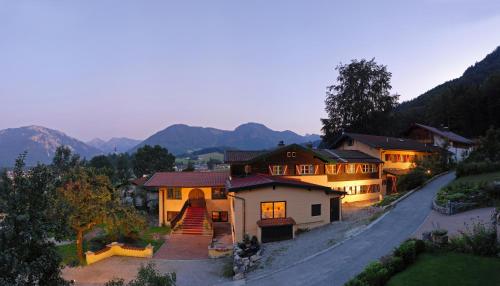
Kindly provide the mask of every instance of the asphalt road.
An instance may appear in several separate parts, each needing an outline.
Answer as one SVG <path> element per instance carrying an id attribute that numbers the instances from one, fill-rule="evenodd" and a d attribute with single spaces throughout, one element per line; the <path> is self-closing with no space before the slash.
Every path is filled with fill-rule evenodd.
<path id="1" fill-rule="evenodd" d="M 440 188 L 454 179 L 455 174 L 451 173 L 436 179 L 398 204 L 380 220 L 370 228 L 340 245 L 303 262 L 266 276 L 253 278 L 246 281 L 246 285 L 329 285 L 338 286 L 342 285 L 355 275 L 363 270 L 367 264 L 389 253 L 397 246 L 412 235 L 424 221 L 430 212 L 432 199 Z"/>

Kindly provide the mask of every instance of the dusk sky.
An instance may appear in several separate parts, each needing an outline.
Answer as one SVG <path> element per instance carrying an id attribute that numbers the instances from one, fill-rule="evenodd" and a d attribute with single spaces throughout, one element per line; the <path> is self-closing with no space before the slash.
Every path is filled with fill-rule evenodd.
<path id="1" fill-rule="evenodd" d="M 447 80 L 460 76 L 466 68 L 493 51 L 500 43 L 500 1 L 464 0 L 388 1 L 157 1 L 8 1 L 0 0 L 0 129 L 36 124 L 59 130 L 84 141 L 94 138 L 127 137 L 142 139 L 174 123 L 230 129 L 246 122 L 260 122 L 275 130 L 289 129 L 299 133 L 320 133 L 321 125 L 320 118 L 324 116 L 325 87 L 336 79 L 335 66 L 355 58 L 375 58 L 377 62 L 386 65 L 392 74 L 393 93 L 400 93 L 402 100 L 408 100 Z"/>

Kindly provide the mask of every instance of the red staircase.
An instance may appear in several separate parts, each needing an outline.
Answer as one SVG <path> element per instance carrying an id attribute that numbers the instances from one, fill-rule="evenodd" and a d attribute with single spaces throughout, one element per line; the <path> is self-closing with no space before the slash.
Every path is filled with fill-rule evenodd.
<path id="1" fill-rule="evenodd" d="M 204 207 L 188 207 L 180 223 L 176 229 L 175 233 L 195 235 L 210 235 L 211 231 L 206 217 L 206 211 Z"/>

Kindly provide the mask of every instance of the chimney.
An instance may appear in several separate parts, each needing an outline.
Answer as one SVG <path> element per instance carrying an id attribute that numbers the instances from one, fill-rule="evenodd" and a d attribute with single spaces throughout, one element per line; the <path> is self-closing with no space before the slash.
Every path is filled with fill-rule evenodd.
<path id="1" fill-rule="evenodd" d="M 279 141 L 278 146 L 278 147 L 282 147 L 285 146 L 284 142 L 283 140 Z"/>

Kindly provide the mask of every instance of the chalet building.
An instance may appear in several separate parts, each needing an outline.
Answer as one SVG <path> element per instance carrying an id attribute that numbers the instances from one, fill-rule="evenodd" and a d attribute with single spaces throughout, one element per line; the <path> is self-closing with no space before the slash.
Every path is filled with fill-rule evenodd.
<path id="1" fill-rule="evenodd" d="M 416 140 L 422 143 L 428 144 L 439 147 L 447 147 L 447 149 L 452 155 L 453 160 L 457 162 L 461 161 L 467 157 L 473 149 L 475 145 L 474 141 L 468 139 L 448 130 L 448 128 L 437 129 L 437 128 L 415 123 L 405 133 L 406 137 Z"/>
<path id="2" fill-rule="evenodd" d="M 424 143 L 411 139 L 389 137 L 352 133 L 343 133 L 337 140 L 333 146 L 339 150 L 358 150 L 369 155 L 381 160 L 383 163 L 381 178 L 383 182 L 383 187 L 386 193 L 397 192 L 396 185 L 397 177 L 408 173 L 411 169 L 415 167 L 415 162 L 424 159 L 424 157 L 441 153 L 442 149 L 431 144 Z"/>

